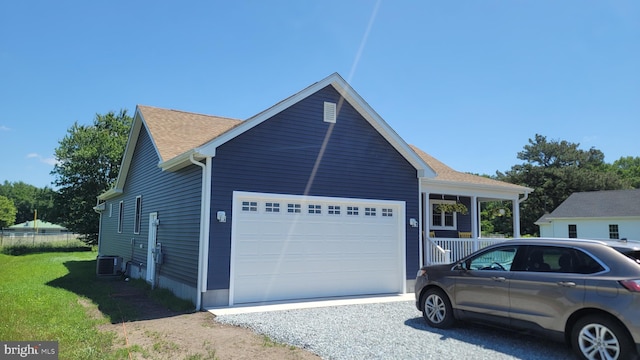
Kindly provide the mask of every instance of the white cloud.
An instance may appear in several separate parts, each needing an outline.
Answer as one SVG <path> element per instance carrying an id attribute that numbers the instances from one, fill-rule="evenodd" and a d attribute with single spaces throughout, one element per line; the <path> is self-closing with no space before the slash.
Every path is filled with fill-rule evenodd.
<path id="1" fill-rule="evenodd" d="M 40 161 L 46 164 L 53 166 L 57 164 L 59 162 L 54 158 L 40 158 Z"/>
<path id="2" fill-rule="evenodd" d="M 10 128 L 3 125 L 0 125 L 0 131 L 10 131 Z"/>
<path id="3" fill-rule="evenodd" d="M 56 159 L 54 158 L 46 158 L 36 153 L 28 153 L 26 157 L 30 159 L 33 158 L 37 159 L 42 163 L 53 166 L 57 164 L 58 163 Z"/>

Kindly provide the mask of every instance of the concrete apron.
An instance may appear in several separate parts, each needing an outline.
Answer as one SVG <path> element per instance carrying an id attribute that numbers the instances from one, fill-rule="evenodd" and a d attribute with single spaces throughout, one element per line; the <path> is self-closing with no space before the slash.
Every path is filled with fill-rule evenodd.
<path id="1" fill-rule="evenodd" d="M 344 297 L 308 300 L 293 300 L 280 302 L 258 303 L 235 305 L 231 307 L 223 307 L 207 308 L 206 310 L 217 316 L 261 312 L 301 309 L 349 305 L 382 303 L 406 301 L 415 301 L 415 297 L 413 293 L 407 293 L 405 294 L 384 295 L 378 296 Z"/>

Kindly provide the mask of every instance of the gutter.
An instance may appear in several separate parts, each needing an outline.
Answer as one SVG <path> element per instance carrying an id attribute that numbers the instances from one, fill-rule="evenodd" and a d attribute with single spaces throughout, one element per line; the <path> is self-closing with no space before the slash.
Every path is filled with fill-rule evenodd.
<path id="1" fill-rule="evenodd" d="M 202 168 L 201 205 L 200 230 L 199 243 L 198 266 L 197 291 L 196 302 L 196 311 L 200 311 L 202 307 L 202 295 L 206 286 L 206 273 L 208 269 L 208 264 L 204 263 L 207 261 L 208 245 L 209 220 L 210 210 L 209 201 L 210 178 L 207 171 L 210 168 L 211 160 L 210 156 L 206 158 L 206 165 L 194 159 L 194 153 L 189 154 L 189 162 Z"/>

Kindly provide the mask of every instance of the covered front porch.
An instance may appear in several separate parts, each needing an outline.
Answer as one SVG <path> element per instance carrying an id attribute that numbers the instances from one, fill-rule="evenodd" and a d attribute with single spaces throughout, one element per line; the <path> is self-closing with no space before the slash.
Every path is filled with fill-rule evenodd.
<path id="1" fill-rule="evenodd" d="M 422 260 L 422 264 L 431 264 L 450 263 L 458 260 L 484 247 L 510 239 L 520 237 L 520 221 L 519 204 L 527 198 L 528 192 L 516 192 L 506 193 L 489 189 L 464 189 L 460 187 L 456 189 L 439 187 L 433 187 L 421 193 L 422 207 Z"/>
<path id="2" fill-rule="evenodd" d="M 420 248 L 421 263 L 426 265 L 453 262 L 483 247 L 512 238 L 520 237 L 520 203 L 526 200 L 533 189 L 455 170 L 417 148 L 413 147 L 414 150 L 434 172 L 435 176 L 421 177 L 420 182 L 421 211 L 420 218 L 421 235 Z"/>

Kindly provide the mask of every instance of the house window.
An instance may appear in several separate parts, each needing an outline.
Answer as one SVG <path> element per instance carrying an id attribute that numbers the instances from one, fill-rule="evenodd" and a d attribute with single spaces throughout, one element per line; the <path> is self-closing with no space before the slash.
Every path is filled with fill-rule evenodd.
<path id="1" fill-rule="evenodd" d="M 280 211 L 280 204 L 278 203 L 269 202 L 265 203 L 265 212 L 270 213 L 279 213 Z"/>
<path id="2" fill-rule="evenodd" d="M 456 212 L 448 212 L 440 211 L 438 205 L 443 204 L 455 204 L 455 201 L 441 200 L 430 200 L 431 210 L 431 228 L 436 229 L 451 229 L 455 230 L 457 227 Z"/>
<path id="3" fill-rule="evenodd" d="M 612 239 L 619 239 L 619 229 L 617 224 L 610 224 L 609 227 L 609 238 Z"/>
<path id="4" fill-rule="evenodd" d="M 256 212 L 257 210 L 257 202 L 253 201 L 243 201 L 242 204 L 242 211 L 251 212 Z"/>
<path id="5" fill-rule="evenodd" d="M 136 199 L 135 209 L 134 226 L 134 234 L 138 234 L 140 233 L 141 223 L 141 196 L 137 196 Z"/>
<path id="6" fill-rule="evenodd" d="M 301 213 L 301 205 L 299 204 L 288 204 L 287 207 L 287 212 L 290 213 Z"/>
<path id="7" fill-rule="evenodd" d="M 389 208 L 383 208 L 382 211 L 382 217 L 392 217 L 393 215 L 393 209 Z"/>
<path id="8" fill-rule="evenodd" d="M 124 202 L 122 201 L 120 201 L 119 205 L 118 224 L 118 233 L 122 233 L 123 228 L 124 212 Z"/>
<path id="9" fill-rule="evenodd" d="M 309 205 L 308 206 L 308 213 L 311 214 L 321 214 L 321 205 L 315 205 L 311 204 Z"/>
<path id="10" fill-rule="evenodd" d="M 568 237 L 571 238 L 577 238 L 577 225 L 573 224 L 569 224 L 568 227 Z"/>
<path id="11" fill-rule="evenodd" d="M 341 207 L 336 205 L 329 205 L 328 208 L 328 214 L 333 215 L 340 215 L 341 211 Z"/>
<path id="12" fill-rule="evenodd" d="M 376 208 L 372 207 L 374 208 L 365 207 L 365 216 L 376 216 Z"/>
<path id="13" fill-rule="evenodd" d="M 347 209 L 347 215 L 352 215 L 356 216 L 359 215 L 359 207 L 355 206 L 348 206 Z"/>

